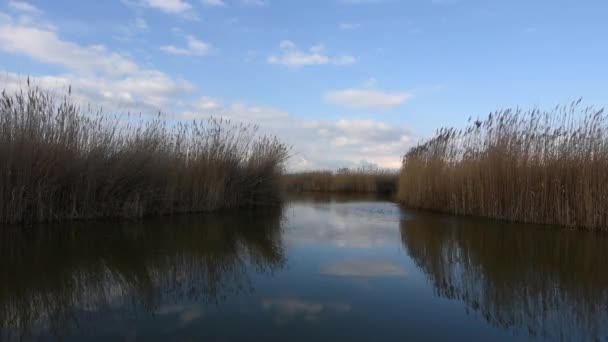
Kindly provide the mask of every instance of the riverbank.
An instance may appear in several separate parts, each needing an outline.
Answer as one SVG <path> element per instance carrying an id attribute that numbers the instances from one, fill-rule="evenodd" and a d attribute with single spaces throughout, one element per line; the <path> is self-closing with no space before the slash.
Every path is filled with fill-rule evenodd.
<path id="1" fill-rule="evenodd" d="M 591 108 L 580 108 L 580 100 L 567 106 L 548 111 L 533 110 L 526 112 L 519 110 L 505 110 L 490 114 L 487 119 L 472 121 L 463 129 L 443 128 L 432 138 L 409 150 L 404 158 L 400 176 L 398 198 L 401 203 L 409 207 L 435 210 L 460 215 L 480 216 L 521 222 L 549 224 L 605 231 L 608 227 L 608 121 L 604 111 Z"/>
<path id="2" fill-rule="evenodd" d="M 225 208 L 277 204 L 281 193 L 280 182 L 288 152 L 288 147 L 274 137 L 258 135 L 256 126 L 239 125 L 223 120 L 193 121 L 189 123 L 169 123 L 160 118 L 143 120 L 141 116 L 124 116 L 118 117 L 79 108 L 68 95 L 60 98 L 33 88 L 16 93 L 2 93 L 0 100 L 0 223 L 21 223 L 100 218 L 128 218 L 189 212 L 205 212 Z"/>
<path id="3" fill-rule="evenodd" d="M 283 185 L 285 190 L 289 192 L 320 192 L 343 193 L 364 193 L 395 194 L 397 189 L 398 173 L 389 170 L 377 169 L 341 169 L 335 172 L 331 171 L 315 171 L 287 174 L 283 176 Z"/>

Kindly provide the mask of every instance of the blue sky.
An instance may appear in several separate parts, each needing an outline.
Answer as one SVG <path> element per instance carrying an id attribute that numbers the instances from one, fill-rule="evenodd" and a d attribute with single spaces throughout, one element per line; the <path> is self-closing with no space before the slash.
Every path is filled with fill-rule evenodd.
<path id="1" fill-rule="evenodd" d="M 15 89 L 23 85 L 23 79 L 29 75 L 41 86 L 59 90 L 71 84 L 78 99 L 120 113 L 131 111 L 150 113 L 160 110 L 175 119 L 201 119 L 212 115 L 261 124 L 263 131 L 275 134 L 293 146 L 292 169 L 330 168 L 368 163 L 397 168 L 405 149 L 442 126 L 463 126 L 469 116 L 482 116 L 493 110 L 511 106 L 552 107 L 583 96 L 584 103 L 601 107 L 607 104 L 608 46 L 607 2 L 603 1 L 528 0 L 524 1 L 468 0 L 107 0 L 0 1 L 0 82 L 3 88 Z"/>

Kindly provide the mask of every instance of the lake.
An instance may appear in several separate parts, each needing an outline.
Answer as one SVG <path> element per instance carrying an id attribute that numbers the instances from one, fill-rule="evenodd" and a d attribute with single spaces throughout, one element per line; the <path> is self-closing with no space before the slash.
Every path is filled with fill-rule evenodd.
<path id="1" fill-rule="evenodd" d="M 435 214 L 404 209 L 389 201 L 369 196 L 293 196 L 282 208 L 251 211 L 230 211 L 207 215 L 193 215 L 128 222 L 95 222 L 60 224 L 2 232 L 0 246 L 0 339 L 5 340 L 134 340 L 293 341 L 337 340 L 359 341 L 432 340 L 608 340 L 608 238 L 602 234 Z"/>

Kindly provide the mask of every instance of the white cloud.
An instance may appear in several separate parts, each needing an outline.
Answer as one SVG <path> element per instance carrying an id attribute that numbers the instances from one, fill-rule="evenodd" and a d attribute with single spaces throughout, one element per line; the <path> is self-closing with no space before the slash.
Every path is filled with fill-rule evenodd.
<path id="1" fill-rule="evenodd" d="M 121 75 L 137 72 L 139 67 L 131 60 L 119 54 L 109 51 L 102 45 L 83 46 L 60 39 L 55 32 L 40 28 L 25 26 L 9 22 L 0 26 L 0 50 L 11 53 L 27 56 L 44 63 L 61 65 L 69 69 L 92 73 L 103 73 Z"/>
<path id="2" fill-rule="evenodd" d="M 203 5 L 213 7 L 225 7 L 226 5 L 226 3 L 222 0 L 202 0 Z"/>
<path id="3" fill-rule="evenodd" d="M 401 218 L 400 210 L 398 204 L 377 203 L 364 212 L 360 210 L 360 205 L 352 203 L 333 204 L 331 212 L 321 208 L 305 206 L 300 206 L 296 209 L 303 214 L 293 218 L 292 226 L 305 226 L 311 228 L 304 230 L 295 230 L 287 232 L 285 238 L 287 243 L 295 243 L 306 246 L 331 245 L 338 248 L 359 249 L 368 249 L 381 248 L 391 245 L 401 237 L 397 227 Z M 386 273 L 402 273 L 394 270 L 394 267 L 386 266 L 387 260 L 345 260 L 336 264 L 322 265 L 321 272 L 327 274 L 350 276 L 367 274 L 368 276 L 380 274 L 382 270 Z"/>
<path id="4" fill-rule="evenodd" d="M 223 106 L 221 100 L 216 99 L 205 96 L 199 99 L 195 106 L 195 107 L 204 111 L 217 110 L 221 109 Z"/>
<path id="5" fill-rule="evenodd" d="M 266 129 L 272 125 L 279 124 L 280 127 L 283 123 L 282 120 L 289 118 L 289 113 L 272 107 L 265 106 L 251 105 L 239 102 L 228 105 L 224 105 L 220 99 L 204 96 L 195 101 L 191 109 L 183 113 L 184 117 L 195 119 L 204 118 L 212 116 L 248 123 L 255 124 L 259 122 L 265 122 Z"/>
<path id="6" fill-rule="evenodd" d="M 24 24 L 19 20 L 9 17 L 0 23 L 0 51 L 28 57 L 39 62 L 63 67 L 65 71 L 56 75 L 38 76 L 31 77 L 33 84 L 49 90 L 66 89 L 70 84 L 74 90 L 74 96 L 80 101 L 107 108 L 119 108 L 127 110 L 149 110 L 163 108 L 171 103 L 170 99 L 177 94 L 191 91 L 194 87 L 187 81 L 174 79 L 160 71 L 141 67 L 131 59 L 108 49 L 101 45 L 85 46 L 60 38 L 56 32 L 43 26 L 37 28 L 34 23 Z M 4 71 L 1 84 L 7 89 L 18 89 L 24 86 L 26 76 Z"/>
<path id="7" fill-rule="evenodd" d="M 191 4 L 185 1 L 181 0 L 143 0 L 142 3 L 149 7 L 153 8 L 158 9 L 167 13 L 175 14 L 179 13 L 183 13 L 192 9 L 193 8 Z"/>
<path id="8" fill-rule="evenodd" d="M 313 46 L 307 51 L 300 50 L 296 44 L 288 40 L 284 40 L 279 43 L 280 54 L 276 55 L 277 54 L 270 55 L 266 61 L 270 64 L 276 64 L 285 65 L 291 67 L 299 67 L 313 65 L 350 65 L 356 63 L 356 58 L 350 55 L 330 56 L 327 54 L 323 45 L 317 45 Z"/>
<path id="9" fill-rule="evenodd" d="M 198 20 L 198 15 L 196 14 L 194 6 L 190 2 L 183 0 L 121 0 L 122 3 L 134 9 L 147 8 L 158 10 L 167 14 L 175 15 L 188 20 Z"/>
<path id="10" fill-rule="evenodd" d="M 279 108 L 242 102 L 225 103 L 219 98 L 199 95 L 196 100 L 186 99 L 187 95 L 194 91 L 194 86 L 187 81 L 170 76 L 158 70 L 138 64 L 130 57 L 101 45 L 85 45 L 65 39 L 56 31 L 46 26 L 43 19 L 25 24 L 18 18 L 2 15 L 0 19 L 0 51 L 30 58 L 38 62 L 64 69 L 54 73 L 33 75 L 30 83 L 62 94 L 71 84 L 73 97 L 80 103 L 88 103 L 96 107 L 100 106 L 109 111 L 153 113 L 158 110 L 182 113 L 177 119 L 218 116 L 245 123 L 259 124 L 261 132 L 275 135 L 293 147 L 293 157 L 289 162 L 290 170 L 349 167 L 367 163 L 371 163 L 386 167 L 399 167 L 401 156 L 415 139 L 412 133 L 407 127 L 386 124 L 373 120 L 312 120 L 288 112 Z M 27 75 L 22 75 L 6 70 L 0 70 L 0 88 L 15 90 L 25 87 Z M 208 50 L 189 43 L 184 49 L 190 53 L 202 53 Z M 310 48 L 310 53 L 323 55 L 325 47 L 318 45 Z M 298 49 L 293 42 L 286 41 L 281 44 L 286 50 Z"/>
<path id="11" fill-rule="evenodd" d="M 408 128 L 397 125 L 391 125 L 375 120 L 352 119 L 330 120 L 314 120 L 298 117 L 278 108 L 240 103 L 224 104 L 218 98 L 202 97 L 193 103 L 190 109 L 182 113 L 182 117 L 189 119 L 201 119 L 214 116 L 251 124 L 259 124 L 262 132 L 274 135 L 293 147 L 293 156 L 288 163 L 288 167 L 291 171 L 326 168 L 333 169 L 340 167 L 354 167 L 364 164 L 372 164 L 383 167 L 398 168 L 401 162 L 401 157 L 416 140 L 414 135 Z M 334 160 L 327 156 L 335 156 Z"/>
<path id="12" fill-rule="evenodd" d="M 324 97 L 327 102 L 341 106 L 354 109 L 382 109 L 398 107 L 404 103 L 412 97 L 412 94 L 403 92 L 394 93 L 390 93 L 372 89 L 364 89 L 350 88 L 348 89 L 330 91 L 326 93 Z"/>
<path id="13" fill-rule="evenodd" d="M 164 52 L 175 55 L 190 56 L 204 56 L 208 55 L 213 51 L 213 47 L 209 44 L 203 41 L 202 41 L 191 35 L 186 36 L 187 43 L 187 47 L 177 47 L 173 45 L 167 45 L 160 48 Z"/>
<path id="14" fill-rule="evenodd" d="M 150 70 L 124 78 L 117 78 L 67 73 L 50 76 L 27 76 L 0 70 L 0 88 L 12 91 L 23 89 L 26 85 L 26 78 L 29 78 L 31 83 L 43 89 L 62 95 L 71 86 L 74 98 L 80 104 L 84 105 L 91 104 L 94 108 L 102 107 L 106 110 L 128 112 L 141 112 L 151 114 L 167 108 L 172 105 L 174 97 L 183 93 L 192 91 L 193 87 L 189 82 L 182 80 L 174 80 L 161 72 Z"/>
<path id="15" fill-rule="evenodd" d="M 1 12 L 0 13 L 0 25 L 7 23 L 11 23 L 12 22 L 12 18 L 9 16 Z"/>
<path id="16" fill-rule="evenodd" d="M 39 14 L 43 12 L 40 9 L 33 5 L 27 2 L 21 1 L 10 1 L 9 0 L 8 5 L 11 9 L 18 11 L 25 12 L 32 14 Z"/>
<path id="17" fill-rule="evenodd" d="M 339 28 L 342 30 L 352 30 L 356 29 L 360 27 L 360 24 L 356 23 L 350 23 L 344 22 L 339 24 Z"/>
<path id="18" fill-rule="evenodd" d="M 282 49 L 294 49 L 296 48 L 296 44 L 293 42 L 289 40 L 284 40 L 280 42 L 279 47 Z"/>

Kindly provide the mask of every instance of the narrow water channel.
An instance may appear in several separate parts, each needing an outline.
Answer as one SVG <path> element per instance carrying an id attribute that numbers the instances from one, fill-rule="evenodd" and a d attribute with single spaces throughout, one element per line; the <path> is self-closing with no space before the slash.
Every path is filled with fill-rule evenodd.
<path id="1" fill-rule="evenodd" d="M 370 341 L 421 340 L 604 340 L 608 338 L 608 238 L 600 234 L 425 213 L 401 209 L 389 201 L 363 197 L 309 196 L 290 199 L 280 210 L 226 212 L 209 215 L 193 215 L 133 222 L 107 222 L 59 224 L 0 233 L 0 340 L 134 340 L 293 341 L 328 340 Z"/>

